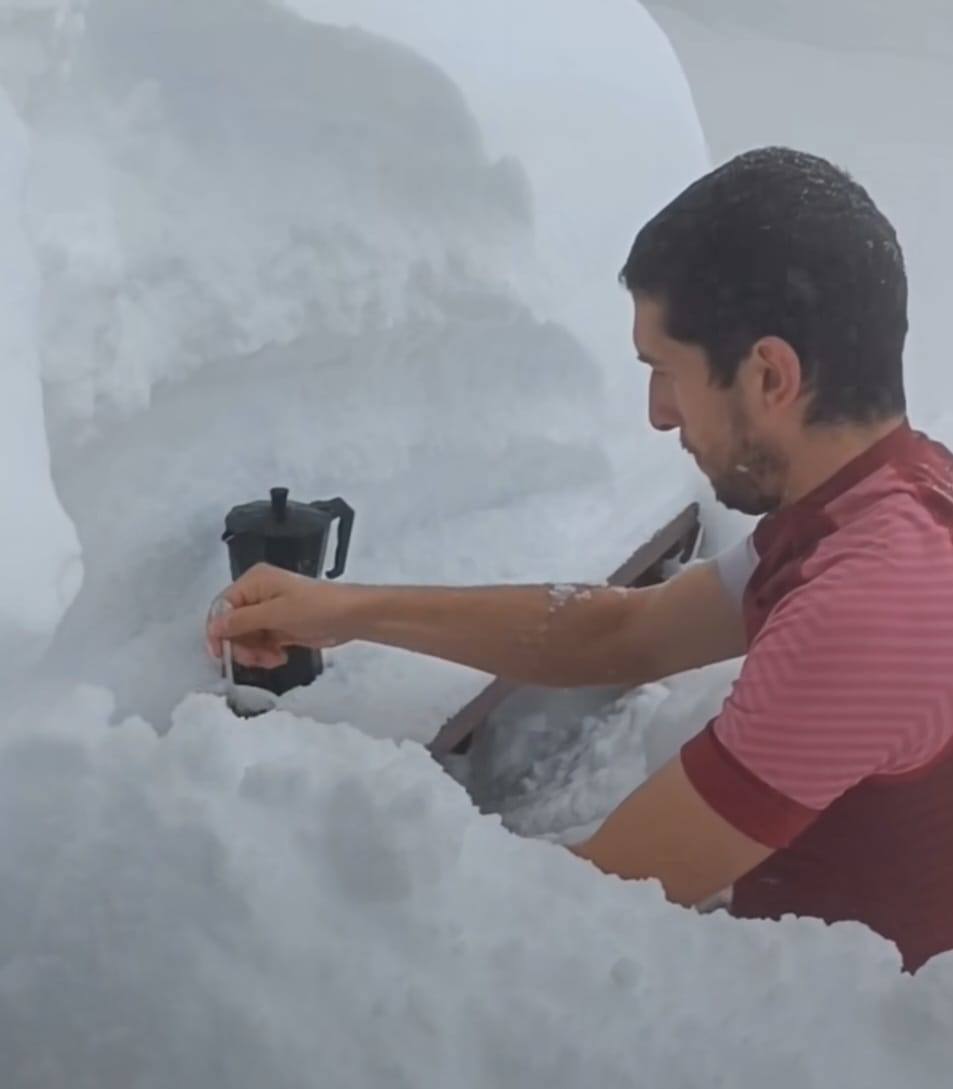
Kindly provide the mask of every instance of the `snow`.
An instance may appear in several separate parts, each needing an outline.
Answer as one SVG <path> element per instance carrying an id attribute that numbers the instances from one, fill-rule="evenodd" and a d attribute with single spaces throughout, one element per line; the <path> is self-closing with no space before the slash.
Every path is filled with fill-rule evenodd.
<path id="1" fill-rule="evenodd" d="M 628 303 L 614 278 L 636 227 L 708 162 L 687 85 L 668 42 L 636 2 L 601 0 L 585 13 L 569 2 L 295 2 L 295 9 L 253 0 L 5 0 L 0 6 L 0 189 L 3 501 L 12 512 L 0 597 L 0 1053 L 9 1089 L 313 1086 L 688 1086 L 937 1085 L 953 1058 L 944 1024 L 953 993 L 953 955 L 904 978 L 896 949 L 859 926 L 744 922 L 667 906 L 656 884 L 607 880 L 554 843 L 582 836 L 715 711 L 738 669 L 734 662 L 636 692 L 530 693 L 506 704 L 468 758 L 441 770 L 420 746 L 487 678 L 459 667 L 359 644 L 327 653 L 328 674 L 252 723 L 229 714 L 203 650 L 201 621 L 228 574 L 220 535 L 227 510 L 284 483 L 298 499 L 343 495 L 359 512 L 347 578 L 388 582 L 555 582 L 553 602 L 604 576 L 686 502 L 707 495 L 691 465 L 646 426 L 644 390 L 630 356 Z"/>
<path id="2" fill-rule="evenodd" d="M 8 725 L 0 755 L 0 943 L 0 1040 L 6 1085 L 106 1089 L 113 1086 L 239 1087 L 498 1086 L 765 1085 L 788 1087 L 938 1085 L 950 1060 L 947 1014 L 953 987 L 948 961 L 905 978 L 894 950 L 858 925 L 743 923 L 718 912 L 702 917 L 666 904 L 657 886 L 608 880 L 557 847 L 515 837 L 475 811 L 467 797 L 416 744 L 371 740 L 348 726 L 318 726 L 279 712 L 249 728 L 210 696 L 192 696 L 177 710 L 173 731 L 162 740 L 140 720 L 111 723 L 109 695 L 87 688 L 46 721 Z"/>
<path id="3" fill-rule="evenodd" d="M 0 356 L 3 360 L 3 423 L 0 427 L 0 492 L 6 513 L 5 539 L 0 577 L 0 661 L 15 675 L 41 656 L 56 628 L 80 588 L 82 567 L 76 532 L 57 498 L 51 478 L 35 339 L 37 274 L 18 214 L 28 157 L 28 137 L 7 100 L 0 94 L 0 341 Z"/>
<path id="4" fill-rule="evenodd" d="M 643 396 L 628 337 L 628 303 L 613 279 L 640 218 L 704 164 L 700 135 L 684 83 L 659 31 L 619 2 L 620 29 L 648 31 L 645 71 L 620 69 L 607 85 L 582 73 L 564 93 L 568 103 L 584 88 L 610 112 L 646 91 L 649 104 L 661 98 L 660 71 L 668 63 L 667 154 L 647 171 L 640 146 L 622 156 L 614 134 L 585 135 L 578 151 L 608 157 L 640 179 L 636 190 L 615 180 L 599 202 L 599 216 L 616 224 L 610 248 L 601 227 L 598 278 L 549 239 L 554 227 L 538 221 L 545 163 L 531 158 L 534 174 L 504 146 L 492 150 L 452 70 L 368 28 L 315 23 L 257 0 L 205 0 L 200 19 L 187 1 L 100 0 L 71 7 L 72 19 L 24 20 L 37 75 L 10 83 L 33 135 L 26 218 L 42 278 L 39 348 L 57 489 L 85 547 L 85 586 L 40 668 L 47 691 L 79 679 L 107 685 L 123 706 L 161 724 L 184 694 L 210 683 L 196 621 L 225 576 L 220 529 L 227 510 L 284 483 L 300 499 L 344 495 L 359 512 L 349 577 L 369 581 L 478 582 L 601 578 L 700 490 L 692 467 L 658 472 L 670 446 L 630 421 Z M 480 674 L 361 646 L 336 654 L 325 684 L 290 701 L 297 710 L 348 721 L 378 735 L 427 737 L 486 681 Z M 615 317 L 605 322 L 564 321 L 542 282 L 579 283 L 565 298 L 606 297 Z M 586 207 L 589 176 L 563 181 L 564 207 Z M 657 140 L 654 111 L 628 118 Z M 559 66 L 539 43 L 535 71 Z M 483 106 L 492 128 L 500 129 L 500 103 Z M 420 11 L 421 37 L 439 21 Z M 593 346 L 608 335 L 615 349 L 600 355 Z M 531 129 L 531 96 L 519 132 Z M 610 393 L 622 382 L 632 402 Z"/>
<path id="5" fill-rule="evenodd" d="M 451 758 L 448 765 L 483 810 L 500 814 L 507 826 L 522 835 L 544 837 L 567 843 L 579 842 L 592 833 L 637 784 L 662 767 L 688 739 L 717 714 L 739 672 L 740 662 L 732 661 L 687 673 L 628 692 L 614 687 L 570 691 L 529 689 L 508 699 L 476 737 L 467 758 Z"/>
<path id="6" fill-rule="evenodd" d="M 610 391 L 621 398 L 620 409 L 631 402 L 630 360 L 626 342 L 616 334 L 630 323 L 626 295 L 607 290 L 606 272 L 621 269 L 633 234 L 632 208 L 637 207 L 649 215 L 695 178 L 708 156 L 691 97 L 669 43 L 640 4 L 621 0 L 598 0 L 583 21 L 576 4 L 546 0 L 484 0 L 478 5 L 413 0 L 396 5 L 388 0 L 288 0 L 292 7 L 333 25 L 360 25 L 418 49 L 451 74 L 478 118 L 489 154 L 519 161 L 532 191 L 534 268 L 521 285 L 537 310 L 570 327 L 593 351 L 601 365 Z M 614 418 L 620 434 L 628 432 L 622 411 Z M 626 445 L 623 456 L 631 460 L 633 448 Z"/>

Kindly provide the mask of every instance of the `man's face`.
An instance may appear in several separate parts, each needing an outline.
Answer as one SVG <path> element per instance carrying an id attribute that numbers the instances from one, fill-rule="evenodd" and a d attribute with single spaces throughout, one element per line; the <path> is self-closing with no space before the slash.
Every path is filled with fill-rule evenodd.
<path id="1" fill-rule="evenodd" d="M 759 426 L 756 392 L 746 389 L 746 361 L 742 362 L 732 386 L 725 388 L 712 379 L 706 354 L 702 348 L 676 340 L 667 335 L 662 307 L 656 300 L 641 296 L 637 300 L 634 339 L 639 358 L 650 367 L 649 422 L 658 430 L 678 430 L 683 447 L 694 457 L 701 471 L 708 477 L 719 501 L 729 508 L 757 516 L 780 506 L 787 461 L 778 443 Z"/>

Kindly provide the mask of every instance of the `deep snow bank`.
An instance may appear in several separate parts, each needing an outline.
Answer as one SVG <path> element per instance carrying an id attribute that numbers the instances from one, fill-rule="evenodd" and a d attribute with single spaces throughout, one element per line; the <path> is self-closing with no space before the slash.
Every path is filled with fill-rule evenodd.
<path id="1" fill-rule="evenodd" d="M 0 357 L 3 361 L 2 423 L 0 427 L 0 495 L 5 511 L 0 572 L 0 658 L 4 670 L 15 676 L 42 655 L 55 629 L 80 587 L 82 567 L 76 534 L 52 487 L 35 338 L 38 284 L 32 256 L 19 215 L 29 155 L 29 137 L 4 94 L 0 91 Z"/>
<path id="2" fill-rule="evenodd" d="M 278 714 L 252 727 L 238 723 L 217 699 L 195 696 L 179 709 L 173 731 L 161 740 L 141 721 L 110 724 L 110 699 L 86 689 L 44 723 L 32 718 L 6 730 L 0 749 L 0 1047 L 8 1089 L 124 1089 L 131 1084 L 178 1089 L 405 1086 L 548 1087 L 729 1084 L 737 1089 L 928 1086 L 943 1084 L 953 1053 L 945 1027 L 953 991 L 949 956 L 912 979 L 900 975 L 895 950 L 858 926 L 741 923 L 719 914 L 703 918 L 665 904 L 656 886 L 609 881 L 555 846 L 518 839 L 473 811 L 468 799 L 417 746 L 370 740 L 349 728 L 324 726 Z"/>
<path id="3" fill-rule="evenodd" d="M 220 529 L 227 509 L 283 482 L 303 499 L 343 494 L 359 509 L 351 576 L 367 580 L 470 581 L 601 577 L 693 494 L 697 478 L 687 461 L 666 469 L 672 444 L 648 438 L 629 340 L 627 302 L 613 280 L 633 230 L 670 189 L 703 167 L 698 128 L 676 63 L 645 14 L 618 0 L 607 22 L 585 32 L 610 52 L 560 80 L 560 53 L 502 10 L 451 5 L 464 31 L 479 25 L 483 38 L 448 50 L 433 35 L 448 22 L 444 5 L 417 5 L 402 12 L 400 34 L 371 12 L 350 12 L 356 26 L 309 20 L 260 0 L 92 1 L 80 4 L 16 4 L 0 73 L 31 129 L 33 151 L 26 195 L 26 222 L 40 271 L 39 346 L 57 486 L 85 546 L 86 584 L 29 688 L 79 679 L 108 684 L 124 706 L 163 722 L 181 695 L 212 682 L 197 632 L 205 605 L 227 578 Z M 333 655 L 335 670 L 300 704 L 379 733 L 427 737 L 482 681 L 465 671 L 365 647 Z M 490 48 L 494 39 L 520 43 L 518 52 L 496 59 Z M 615 40 L 628 35 L 643 66 L 634 68 Z M 563 145 L 552 118 L 578 118 Z"/>
<path id="4" fill-rule="evenodd" d="M 288 6 L 324 23 L 358 25 L 418 49 L 453 76 L 479 120 L 485 142 L 492 155 L 518 158 L 532 191 L 534 269 L 521 286 L 536 310 L 568 326 L 592 350 L 616 398 L 614 425 L 639 437 L 645 430 L 637 416 L 642 406 L 633 402 L 626 328 L 630 321 L 629 300 L 610 283 L 626 256 L 630 241 L 640 223 L 698 175 L 707 164 L 707 153 L 688 87 L 668 40 L 641 5 L 630 0 L 598 0 L 582 15 L 576 0 L 486 0 L 477 6 L 456 0 L 443 4 L 414 0 L 397 5 L 386 0 L 285 0 Z M 625 443 L 624 452 L 631 458 L 639 447 Z M 621 426 L 626 406 L 631 414 L 628 429 Z"/>

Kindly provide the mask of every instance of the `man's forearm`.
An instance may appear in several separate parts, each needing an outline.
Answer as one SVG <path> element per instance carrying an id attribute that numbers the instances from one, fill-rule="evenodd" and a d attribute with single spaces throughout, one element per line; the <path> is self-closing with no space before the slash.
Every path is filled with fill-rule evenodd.
<path id="1" fill-rule="evenodd" d="M 626 592 L 611 587 L 503 586 L 470 588 L 364 587 L 367 600 L 357 638 L 449 660 L 523 683 L 565 687 L 613 683 L 625 680 L 626 667 L 613 647 L 622 632 L 628 611 Z"/>

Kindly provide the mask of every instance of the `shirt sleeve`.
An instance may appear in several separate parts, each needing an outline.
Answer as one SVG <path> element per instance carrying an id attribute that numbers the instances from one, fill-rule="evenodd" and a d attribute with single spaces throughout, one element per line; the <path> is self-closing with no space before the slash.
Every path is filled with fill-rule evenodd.
<path id="1" fill-rule="evenodd" d="M 749 534 L 739 542 L 723 551 L 714 558 L 713 562 L 723 586 L 729 597 L 741 612 L 744 591 L 759 562 L 759 558 L 754 545 L 753 537 Z"/>
<path id="2" fill-rule="evenodd" d="M 867 777 L 903 772 L 930 758 L 945 741 L 937 722 L 949 722 L 948 714 L 937 715 L 950 699 L 949 673 L 923 654 L 923 625 L 950 630 L 949 620 L 940 616 L 950 603 L 919 578 L 920 589 L 898 594 L 895 572 L 879 572 L 877 560 L 836 565 L 793 591 L 777 606 L 753 642 L 739 678 L 717 719 L 682 749 L 682 762 L 690 781 L 712 808 L 749 837 L 775 848 L 787 845 L 841 795 Z"/>

